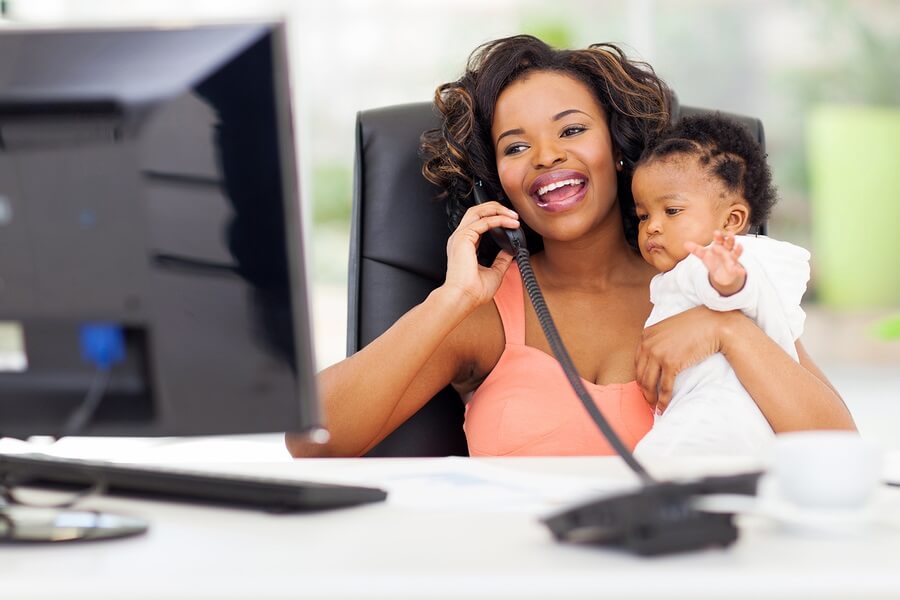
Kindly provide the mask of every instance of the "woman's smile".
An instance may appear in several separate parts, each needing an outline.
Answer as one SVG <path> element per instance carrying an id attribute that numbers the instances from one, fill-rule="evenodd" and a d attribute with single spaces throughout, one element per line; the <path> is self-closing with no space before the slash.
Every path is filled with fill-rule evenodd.
<path id="1" fill-rule="evenodd" d="M 582 201 L 586 195 L 588 184 L 588 178 L 577 171 L 567 169 L 545 173 L 535 179 L 530 188 L 530 194 L 539 208 L 549 212 L 561 212 L 567 210 Z"/>

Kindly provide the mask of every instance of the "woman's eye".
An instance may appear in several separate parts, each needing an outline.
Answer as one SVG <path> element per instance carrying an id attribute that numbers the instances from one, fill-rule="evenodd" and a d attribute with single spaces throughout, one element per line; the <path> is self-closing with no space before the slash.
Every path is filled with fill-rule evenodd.
<path id="1" fill-rule="evenodd" d="M 586 128 L 582 126 L 578 125 L 574 125 L 565 128 L 562 133 L 562 137 L 569 137 L 580 133 L 586 130 Z"/>
<path id="2" fill-rule="evenodd" d="M 512 155 L 517 154 L 527 149 L 527 145 L 523 144 L 513 144 L 507 147 L 506 147 L 504 151 L 504 155 Z"/>
<path id="3" fill-rule="evenodd" d="M 666 208 L 665 211 L 666 215 L 670 216 L 674 216 L 680 213 L 682 209 L 680 208 Z"/>

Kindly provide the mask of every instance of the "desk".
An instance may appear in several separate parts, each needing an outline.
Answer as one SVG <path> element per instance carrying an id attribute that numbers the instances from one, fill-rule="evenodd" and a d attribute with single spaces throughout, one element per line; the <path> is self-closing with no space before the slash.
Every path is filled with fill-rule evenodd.
<path id="1" fill-rule="evenodd" d="M 517 598 L 743 598 L 803 596 L 821 598 L 900 597 L 900 528 L 890 527 L 857 535 L 821 536 L 790 534 L 757 517 L 740 517 L 741 539 L 728 549 L 651 559 L 633 557 L 613 550 L 557 544 L 531 513 L 491 510 L 409 507 L 393 501 L 318 514 L 272 515 L 247 511 L 115 498 L 97 498 L 87 502 L 90 508 L 135 514 L 147 518 L 152 525 L 147 535 L 123 540 L 66 545 L 0 546 L 0 582 L 3 599 L 195 598 L 255 600 L 265 598 Z M 210 465 L 214 469 L 302 478 L 359 473 L 361 464 L 375 481 L 381 472 L 412 464 L 440 470 L 448 459 L 309 459 L 300 461 Z M 490 459 L 489 465 L 538 473 L 561 473 L 627 481 L 631 478 L 618 458 L 545 458 L 537 459 Z"/>

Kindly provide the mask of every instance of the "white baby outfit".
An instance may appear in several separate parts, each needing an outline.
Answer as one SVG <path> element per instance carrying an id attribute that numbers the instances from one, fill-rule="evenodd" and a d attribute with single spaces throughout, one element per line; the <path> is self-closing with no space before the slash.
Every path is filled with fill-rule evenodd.
<path id="1" fill-rule="evenodd" d="M 800 305 L 809 277 L 809 251 L 795 245 L 763 236 L 738 236 L 737 241 L 744 248 L 740 261 L 748 274 L 743 289 L 732 296 L 723 297 L 710 285 L 708 271 L 699 258 L 690 255 L 669 271 L 655 276 L 649 285 L 654 308 L 644 325 L 648 327 L 666 318 L 700 305 L 719 311 L 740 310 L 756 322 L 759 327 L 794 359 L 798 360 L 795 343 L 803 331 L 805 314 Z M 774 437 L 771 427 L 722 354 L 718 353 L 676 375 L 671 402 L 663 414 L 656 417 L 653 427 L 635 448 L 636 455 L 700 455 L 719 454 L 759 456 L 767 450 Z"/>

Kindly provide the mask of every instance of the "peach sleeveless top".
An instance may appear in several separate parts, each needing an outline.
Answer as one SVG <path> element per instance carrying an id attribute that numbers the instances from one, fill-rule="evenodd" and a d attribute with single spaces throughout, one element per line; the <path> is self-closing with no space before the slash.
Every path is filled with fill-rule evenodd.
<path id="1" fill-rule="evenodd" d="M 502 322 L 506 339 L 505 349 L 495 367 L 480 386 L 475 390 L 466 406 L 464 427 L 471 456 L 606 455 L 615 453 L 583 406 L 566 378 L 561 366 L 554 357 L 538 349 L 525 345 L 525 303 L 527 299 L 517 266 L 512 264 L 494 298 Z M 649 430 L 653 422 L 652 412 L 635 381 L 622 384 L 597 385 L 582 378 L 583 383 L 597 406 L 626 445 L 632 449 Z"/>

